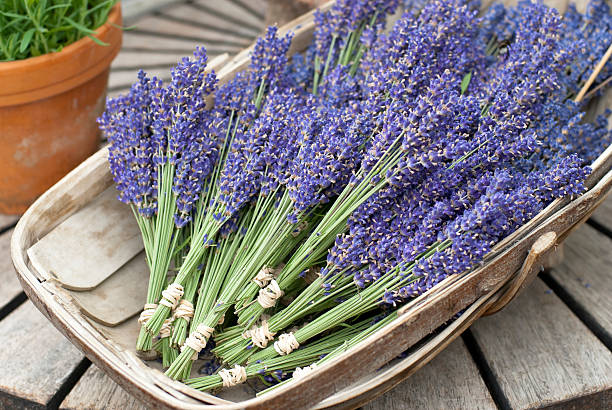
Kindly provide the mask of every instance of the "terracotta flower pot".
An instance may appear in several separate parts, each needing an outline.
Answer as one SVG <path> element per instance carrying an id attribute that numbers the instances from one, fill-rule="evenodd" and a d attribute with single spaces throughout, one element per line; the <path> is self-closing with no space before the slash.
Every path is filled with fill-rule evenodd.
<path id="1" fill-rule="evenodd" d="M 111 11 L 107 22 L 97 30 L 96 37 L 110 46 L 100 46 L 87 37 L 65 47 L 62 51 L 18 61 L 0 63 L 0 213 L 22 213 L 37 197 L 69 171 L 97 150 L 99 146 L 99 131 L 95 120 L 103 112 L 110 64 L 121 48 L 122 31 L 118 27 L 121 23 L 121 9 L 118 3 Z"/>

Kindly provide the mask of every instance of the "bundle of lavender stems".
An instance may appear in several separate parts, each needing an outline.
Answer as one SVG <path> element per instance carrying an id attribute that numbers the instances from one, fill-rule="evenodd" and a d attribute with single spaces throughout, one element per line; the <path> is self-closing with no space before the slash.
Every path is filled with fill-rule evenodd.
<path id="1" fill-rule="evenodd" d="M 583 15 L 571 5 L 564 15 L 540 3 L 521 0 L 515 8 L 496 4 L 481 12 L 479 1 L 455 0 L 406 1 L 382 0 L 338 0 L 326 11 L 316 11 L 313 41 L 303 53 L 288 55 L 292 39 L 271 26 L 253 47 L 249 68 L 221 86 L 209 68 L 204 47 L 177 63 L 167 84 L 142 72 L 128 94 L 110 100 L 98 124 L 109 139 L 109 164 L 122 202 L 130 205 L 141 231 L 150 275 L 146 304 L 138 320 L 142 327 L 135 347 L 141 352 L 158 352 L 167 375 L 202 391 L 231 386 L 258 377 L 269 385 L 300 377 L 363 340 L 397 317 L 397 309 L 453 275 L 464 275 L 480 263 L 496 244 L 530 220 L 555 199 L 582 195 L 591 164 L 612 142 L 605 114 L 588 123 L 583 114 L 590 100 L 604 92 L 612 71 L 612 64 L 599 64 L 612 43 L 612 16 L 605 0 L 592 0 Z M 193 363 L 205 353 L 216 359 L 195 370 Z M 211 375 L 189 378 L 200 371 Z"/>

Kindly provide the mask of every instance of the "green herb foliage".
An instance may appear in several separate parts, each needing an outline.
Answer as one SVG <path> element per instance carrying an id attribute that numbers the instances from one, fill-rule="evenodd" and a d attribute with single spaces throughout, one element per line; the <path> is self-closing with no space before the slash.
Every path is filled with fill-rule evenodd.
<path id="1" fill-rule="evenodd" d="M 96 29 L 105 23 L 111 8 L 116 4 L 117 0 L 0 0 L 0 61 L 11 61 L 24 59 L 62 50 L 62 48 L 86 36 L 91 38 L 100 45 L 107 45 L 93 36 Z"/>

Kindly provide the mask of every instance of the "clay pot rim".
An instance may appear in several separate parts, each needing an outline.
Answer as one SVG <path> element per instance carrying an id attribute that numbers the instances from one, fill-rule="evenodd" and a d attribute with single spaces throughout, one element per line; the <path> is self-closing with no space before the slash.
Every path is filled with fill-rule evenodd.
<path id="1" fill-rule="evenodd" d="M 110 11 L 106 22 L 96 29 L 94 36 L 104 42 L 109 43 L 109 46 L 101 46 L 86 36 L 65 47 L 60 51 L 16 61 L 0 62 L 0 83 L 7 85 L 0 90 L 0 107 L 21 104 L 49 97 L 73 88 L 89 80 L 105 70 L 121 48 L 122 29 L 115 27 L 121 25 L 122 20 L 121 11 L 121 4 L 117 3 Z M 40 79 L 36 77 L 36 73 L 49 72 L 49 74 Z M 86 60 L 86 64 L 74 64 L 75 61 L 81 62 L 78 57 L 82 57 Z"/>

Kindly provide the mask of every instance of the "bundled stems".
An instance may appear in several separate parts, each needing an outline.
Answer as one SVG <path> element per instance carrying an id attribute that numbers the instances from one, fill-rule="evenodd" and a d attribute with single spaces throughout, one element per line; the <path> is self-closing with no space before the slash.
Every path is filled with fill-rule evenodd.
<path id="1" fill-rule="evenodd" d="M 147 293 L 147 304 L 157 304 L 161 293 L 166 281 L 166 274 L 169 268 L 176 245 L 178 236 L 178 230 L 175 226 L 173 218 L 176 210 L 176 197 L 172 191 L 172 186 L 174 175 L 174 165 L 167 163 L 162 163 L 158 168 L 158 172 L 162 177 L 159 183 L 158 206 L 158 213 L 155 219 L 154 230 L 153 248 L 149 262 L 150 270 L 149 286 Z M 148 332 L 146 326 L 150 322 L 150 318 L 148 321 L 141 320 L 142 325 L 136 345 L 137 350 L 146 351 L 152 349 L 152 334 Z"/>
<path id="2" fill-rule="evenodd" d="M 307 366 L 336 350 L 342 346 L 349 340 L 363 332 L 371 325 L 373 319 L 367 319 L 353 325 L 348 325 L 312 343 L 281 358 L 274 358 L 270 360 L 250 364 L 239 370 L 244 369 L 243 378 L 238 381 L 243 382 L 247 379 L 280 371 L 293 371 L 298 367 L 303 366 Z M 204 391 L 229 385 L 227 378 L 220 375 L 223 370 L 214 375 L 201 377 L 186 380 L 185 383 L 191 387 Z"/>

